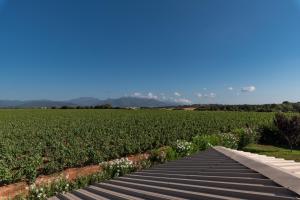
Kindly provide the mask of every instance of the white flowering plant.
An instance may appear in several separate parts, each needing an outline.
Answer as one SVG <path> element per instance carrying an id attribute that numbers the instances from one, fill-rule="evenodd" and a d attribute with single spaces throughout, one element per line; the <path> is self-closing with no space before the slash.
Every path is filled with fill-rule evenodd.
<path id="1" fill-rule="evenodd" d="M 63 180 L 61 180 L 54 185 L 55 189 L 54 187 L 55 194 L 61 193 L 65 193 L 69 191 L 70 191 L 71 187 L 70 189 L 70 184 L 65 180 L 61 179 Z"/>
<path id="2" fill-rule="evenodd" d="M 120 158 L 122 159 L 117 159 L 112 161 L 106 162 L 101 163 L 100 166 L 102 166 L 104 170 L 110 173 L 111 175 L 111 177 L 116 177 L 121 176 L 130 172 L 134 171 L 136 168 L 136 167 L 133 161 L 132 161 L 127 158 Z"/>
<path id="3" fill-rule="evenodd" d="M 38 187 L 34 184 L 32 184 L 29 189 L 30 189 L 30 194 L 29 199 L 39 199 L 43 200 L 47 199 L 47 189 L 43 187 Z"/>
<path id="4" fill-rule="evenodd" d="M 177 140 L 176 143 L 176 153 L 177 151 L 180 156 L 187 156 L 191 155 L 194 151 L 194 147 L 192 142 L 190 142 L 183 140 Z"/>
<path id="5" fill-rule="evenodd" d="M 70 184 L 66 179 L 62 178 L 58 179 L 60 180 L 57 180 L 53 183 L 47 185 L 39 186 L 38 186 L 35 184 L 30 185 L 29 190 L 29 195 L 27 199 L 34 200 L 39 199 L 43 200 L 48 198 L 46 197 L 53 196 L 59 194 L 63 194 L 71 190 L 72 190 L 72 188 Z"/>
<path id="6" fill-rule="evenodd" d="M 221 145 L 228 148 L 237 149 L 239 144 L 239 137 L 237 135 L 230 133 L 222 133 L 224 134 L 220 134 L 221 141 L 219 145 Z"/>

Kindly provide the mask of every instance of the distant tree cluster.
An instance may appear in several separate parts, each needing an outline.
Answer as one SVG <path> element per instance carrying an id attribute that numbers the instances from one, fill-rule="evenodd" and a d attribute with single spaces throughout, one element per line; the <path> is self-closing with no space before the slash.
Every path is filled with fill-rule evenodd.
<path id="1" fill-rule="evenodd" d="M 300 112 L 300 102 L 296 103 L 292 103 L 286 101 L 281 104 L 274 104 L 254 105 L 224 105 L 218 104 L 202 105 L 198 105 L 196 109 L 194 110 L 213 111 L 246 111 L 251 112 L 249 111 L 258 112 Z"/>

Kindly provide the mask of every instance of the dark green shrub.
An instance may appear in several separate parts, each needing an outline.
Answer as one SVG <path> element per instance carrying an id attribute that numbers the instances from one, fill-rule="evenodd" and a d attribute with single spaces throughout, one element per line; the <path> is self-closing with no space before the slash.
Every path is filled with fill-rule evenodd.
<path id="1" fill-rule="evenodd" d="M 260 135 L 260 137 L 258 141 L 259 144 L 273 145 L 278 146 L 287 146 L 288 144 L 283 135 L 279 132 L 278 128 L 274 125 L 264 125 L 258 129 L 258 131 Z"/>
<path id="2" fill-rule="evenodd" d="M 300 138 L 300 115 L 288 116 L 282 113 L 277 113 L 275 116 L 274 123 L 277 128 L 287 141 L 292 152 L 294 145 L 295 147 Z"/>

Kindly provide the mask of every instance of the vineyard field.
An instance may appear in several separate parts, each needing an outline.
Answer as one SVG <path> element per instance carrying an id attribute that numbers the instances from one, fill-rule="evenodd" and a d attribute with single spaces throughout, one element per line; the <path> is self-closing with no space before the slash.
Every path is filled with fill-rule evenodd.
<path id="1" fill-rule="evenodd" d="M 170 145 L 178 139 L 190 140 L 194 136 L 200 134 L 207 134 L 230 131 L 231 129 L 245 127 L 247 123 L 252 127 L 256 127 L 260 125 L 271 123 L 274 115 L 273 113 L 231 112 L 170 111 L 164 110 L 80 110 L 73 109 L 69 110 L 57 110 L 23 109 L 16 110 L 4 109 L 0 111 L 0 185 L 16 182 L 21 180 L 32 181 L 39 175 L 44 174 L 51 174 L 70 167 L 77 167 L 100 163 L 100 162 L 130 154 L 142 152 L 166 145 Z"/>

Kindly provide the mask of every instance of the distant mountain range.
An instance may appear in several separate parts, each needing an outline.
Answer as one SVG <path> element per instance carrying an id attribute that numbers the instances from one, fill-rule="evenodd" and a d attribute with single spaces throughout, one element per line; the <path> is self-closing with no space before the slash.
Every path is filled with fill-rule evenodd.
<path id="1" fill-rule="evenodd" d="M 73 99 L 65 101 L 40 100 L 28 100 L 24 101 L 14 100 L 0 100 L 0 108 L 28 108 L 51 107 L 57 107 L 68 106 L 72 107 L 81 106 L 92 106 L 108 104 L 112 105 L 114 107 L 159 107 L 174 106 L 179 104 L 172 102 L 167 102 L 154 99 L 147 98 L 129 97 L 121 97 L 121 98 L 101 100 L 96 98 L 90 97 L 80 97 L 82 98 Z"/>

